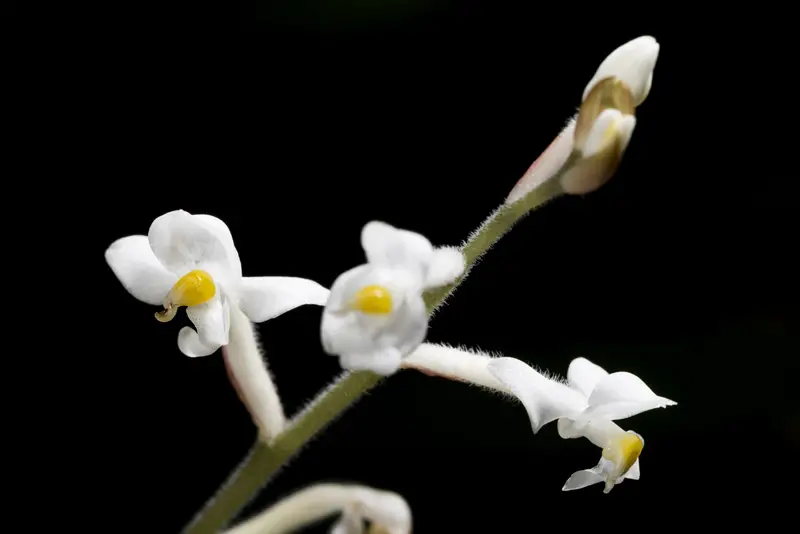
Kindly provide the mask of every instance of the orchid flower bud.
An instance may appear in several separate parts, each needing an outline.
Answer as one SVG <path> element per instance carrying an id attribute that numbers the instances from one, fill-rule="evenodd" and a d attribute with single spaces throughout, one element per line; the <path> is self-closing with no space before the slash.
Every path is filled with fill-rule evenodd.
<path id="1" fill-rule="evenodd" d="M 626 84 L 617 78 L 609 77 L 597 82 L 583 101 L 576 121 L 573 150 L 576 155 L 580 156 L 561 178 L 561 186 L 564 192 L 570 194 L 584 194 L 594 191 L 608 181 L 618 168 L 636 123 L 634 112 L 633 97 Z"/>
<path id="2" fill-rule="evenodd" d="M 566 171 L 561 180 L 562 190 L 568 194 L 584 194 L 596 190 L 608 181 L 618 168 L 636 123 L 635 108 L 645 100 L 649 93 L 652 84 L 653 72 L 660 48 L 656 40 L 650 36 L 642 36 L 617 48 L 603 61 L 584 90 L 582 103 L 576 121 L 573 153 L 580 156 L 572 167 Z"/>
<path id="3" fill-rule="evenodd" d="M 581 106 L 578 115 L 570 120 L 558 136 L 531 166 L 510 192 L 505 204 L 516 203 L 552 179 L 557 180 L 558 192 L 569 194 L 585 194 L 596 190 L 608 181 L 618 168 L 636 123 L 635 108 L 643 102 L 648 95 L 652 84 L 653 72 L 660 48 L 658 43 L 652 36 L 641 36 L 619 47 L 606 57 L 584 89 Z"/>

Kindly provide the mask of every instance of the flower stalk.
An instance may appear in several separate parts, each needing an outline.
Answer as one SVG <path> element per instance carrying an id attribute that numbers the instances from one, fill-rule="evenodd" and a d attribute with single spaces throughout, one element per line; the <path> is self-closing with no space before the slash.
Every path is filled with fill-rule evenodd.
<path id="1" fill-rule="evenodd" d="M 251 415 L 255 424 L 259 430 L 259 438 L 268 443 L 282 432 L 286 424 L 286 420 L 281 401 L 258 344 L 256 332 L 248 317 L 236 306 L 230 306 L 230 337 L 228 345 L 222 348 L 225 364 L 229 377 L 241 400 Z"/>
<path id="2" fill-rule="evenodd" d="M 438 344 L 423 343 L 403 361 L 403 368 L 416 370 L 426 375 L 444 378 L 449 380 L 462 382 L 480 387 L 486 388 L 504 393 L 511 394 L 510 390 L 493 376 L 487 367 L 493 357 L 478 351 Z"/>

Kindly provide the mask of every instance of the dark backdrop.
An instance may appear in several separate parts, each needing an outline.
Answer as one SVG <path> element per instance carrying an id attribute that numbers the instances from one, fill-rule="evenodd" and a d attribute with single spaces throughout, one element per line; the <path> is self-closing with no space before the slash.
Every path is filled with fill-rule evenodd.
<path id="1" fill-rule="evenodd" d="M 562 374 L 573 357 L 583 355 L 609 369 L 632 371 L 679 405 L 620 422 L 645 437 L 641 481 L 629 481 L 604 496 L 599 486 L 565 494 L 559 490 L 572 472 L 595 465 L 601 452 L 585 440 L 560 440 L 553 425 L 533 437 L 523 408 L 480 390 L 407 371 L 392 377 L 338 420 L 278 475 L 248 510 L 248 514 L 305 485 L 326 480 L 354 481 L 403 493 L 414 510 L 416 532 L 485 532 L 643 528 L 668 521 L 737 524 L 744 516 L 768 521 L 782 515 L 791 501 L 799 430 L 795 389 L 800 319 L 797 309 L 796 124 L 787 118 L 797 97 L 790 70 L 791 33 L 784 32 L 779 12 L 767 17 L 744 11 L 703 15 L 666 4 L 558 6 L 487 1 L 264 2 L 260 5 L 141 8 L 93 7 L 77 13 L 74 31 L 60 27 L 52 35 L 27 17 L 21 42 L 45 60 L 34 66 L 58 91 L 38 88 L 61 119 L 45 123 L 64 148 L 52 163 L 74 177 L 62 193 L 77 198 L 93 291 L 103 306 L 92 316 L 98 337 L 80 348 L 90 366 L 70 396 L 88 401 L 75 438 L 96 483 L 62 496 L 96 504 L 81 510 L 85 528 L 105 532 L 110 518 L 125 518 L 115 531 L 178 532 L 250 448 L 255 431 L 227 380 L 220 355 L 189 360 L 176 349 L 177 323 L 157 324 L 152 308 L 129 297 L 102 260 L 105 248 L 118 237 L 145 232 L 155 216 L 176 209 L 217 215 L 230 226 L 247 275 L 297 275 L 330 285 L 338 274 L 363 261 L 358 232 L 372 218 L 421 232 L 437 244 L 458 244 L 493 210 L 570 117 L 599 62 L 617 46 L 644 33 L 656 36 L 662 46 L 650 97 L 638 110 L 638 124 L 621 169 L 609 184 L 591 196 L 560 199 L 521 222 L 485 259 L 431 323 L 429 340 L 499 351 Z M 318 337 L 320 309 L 308 306 L 258 326 L 286 408 L 292 414 L 337 374 L 337 360 L 322 353 Z"/>

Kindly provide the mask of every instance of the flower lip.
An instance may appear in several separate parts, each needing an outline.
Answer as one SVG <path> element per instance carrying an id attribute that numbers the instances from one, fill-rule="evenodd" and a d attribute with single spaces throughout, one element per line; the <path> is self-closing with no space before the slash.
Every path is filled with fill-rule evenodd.
<path id="1" fill-rule="evenodd" d="M 391 291 L 383 285 L 369 285 L 361 288 L 355 295 L 351 303 L 352 309 L 371 315 L 389 315 L 393 310 L 393 300 Z"/>
<path id="2" fill-rule="evenodd" d="M 209 301 L 216 295 L 217 289 L 213 279 L 210 274 L 202 270 L 194 270 L 187 273 L 177 281 L 164 299 L 164 310 L 155 314 L 156 318 L 161 322 L 166 322 L 170 321 L 175 317 L 178 307 L 183 306 L 195 306 L 203 304 Z"/>
<path id="3" fill-rule="evenodd" d="M 625 475 L 637 460 L 642 452 L 644 445 L 644 441 L 639 435 L 630 431 L 603 450 L 603 457 L 613 462 L 616 466 L 617 472 L 612 474 L 616 478 Z"/>

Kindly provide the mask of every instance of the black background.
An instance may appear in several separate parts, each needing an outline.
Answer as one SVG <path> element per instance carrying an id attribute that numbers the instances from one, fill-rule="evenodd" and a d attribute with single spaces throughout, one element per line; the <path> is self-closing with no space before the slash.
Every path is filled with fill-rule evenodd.
<path id="1" fill-rule="evenodd" d="M 154 217 L 174 209 L 217 215 L 230 226 L 246 275 L 304 276 L 329 286 L 340 273 L 364 261 L 358 232 L 372 218 L 421 232 L 435 244 L 458 244 L 493 210 L 575 111 L 585 85 L 604 56 L 629 39 L 651 33 L 662 44 L 651 94 L 639 110 L 636 130 L 621 168 L 609 184 L 593 195 L 561 199 L 525 219 L 489 253 L 432 323 L 428 340 L 498 351 L 564 375 L 571 359 L 581 354 L 610 370 L 631 370 L 678 406 L 619 422 L 645 437 L 641 481 L 629 481 L 603 496 L 600 486 L 563 494 L 559 489 L 572 472 L 595 465 L 601 452 L 585 440 L 561 440 L 550 425 L 533 437 L 523 407 L 477 389 L 408 371 L 395 375 L 328 428 L 260 494 L 247 514 L 317 480 L 353 481 L 400 492 L 413 507 L 416 532 L 486 532 L 639 528 L 672 521 L 726 526 L 751 517 L 767 522 L 784 516 L 791 501 L 800 424 L 795 394 L 800 318 L 797 309 L 796 131 L 793 35 L 782 26 L 782 13 L 691 11 L 668 4 L 543 6 L 529 1 L 275 2 L 256 5 L 61 6 L 69 24 L 33 8 L 20 19 L 14 48 L 29 76 L 33 109 L 44 110 L 29 138 L 58 145 L 31 158 L 30 166 L 72 177 L 50 190 L 50 199 L 69 207 L 81 230 L 96 337 L 79 345 L 83 371 L 66 399 L 86 401 L 79 418 L 61 422 L 84 459 L 64 499 L 80 499 L 80 520 L 89 531 L 178 532 L 252 445 L 255 430 L 227 380 L 221 356 L 187 359 L 176 348 L 178 325 L 155 322 L 152 308 L 129 297 L 102 260 L 103 250 L 118 237 L 146 232 Z M 287 411 L 292 414 L 337 374 L 337 360 L 322 353 L 318 336 L 320 309 L 307 306 L 258 326 Z"/>

